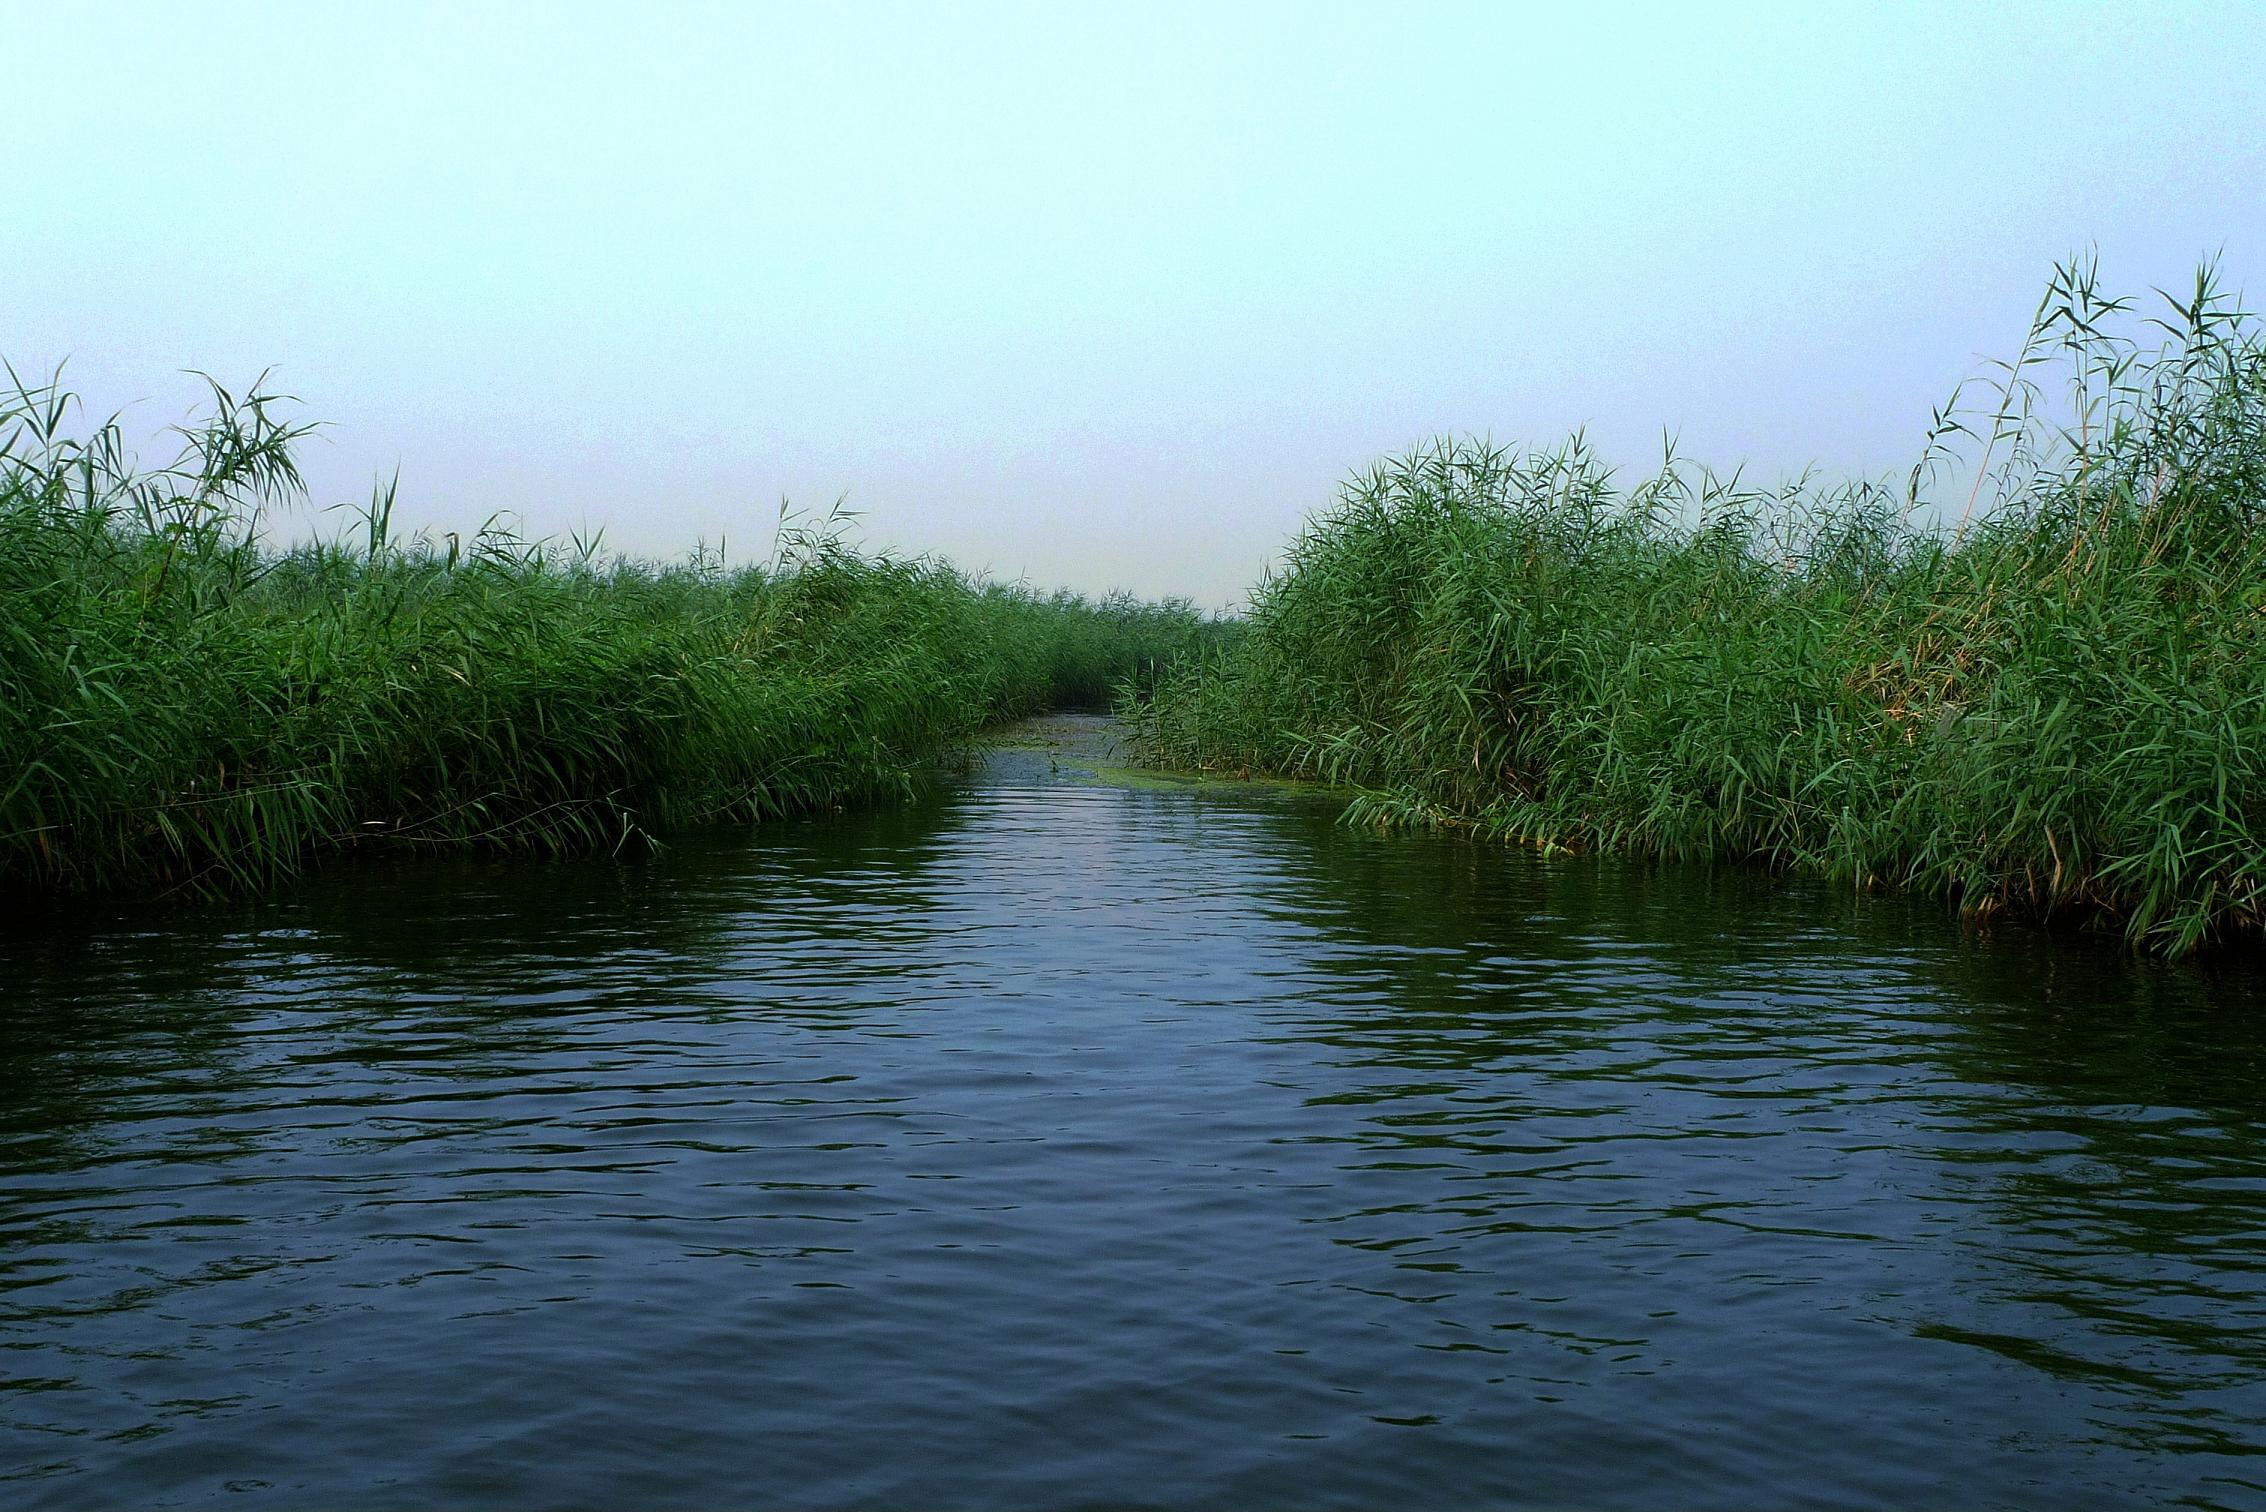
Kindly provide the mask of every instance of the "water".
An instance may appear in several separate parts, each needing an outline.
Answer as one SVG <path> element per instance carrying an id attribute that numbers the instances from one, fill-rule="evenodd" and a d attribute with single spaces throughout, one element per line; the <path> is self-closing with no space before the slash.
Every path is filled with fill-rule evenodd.
<path id="1" fill-rule="evenodd" d="M 2251 968 L 2158 968 L 2070 940 L 1966 935 L 1933 907 L 1730 875 L 1551 860 L 1444 839 L 1349 832 L 1295 797 L 1096 785 L 1012 751 L 917 808 L 701 838 L 650 864 L 349 866 L 265 904 L 45 913 L 0 936 L 0 1504 L 21 1508 L 135 1505 L 1010 1507 L 1796 1507 L 2266 1505 L 2266 1036 Z"/>

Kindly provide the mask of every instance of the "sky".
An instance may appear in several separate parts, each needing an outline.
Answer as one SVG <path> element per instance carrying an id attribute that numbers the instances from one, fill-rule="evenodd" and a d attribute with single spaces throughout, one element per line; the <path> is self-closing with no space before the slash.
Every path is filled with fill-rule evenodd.
<path id="1" fill-rule="evenodd" d="M 1345 475 L 1385 453 L 1451 432 L 1547 445 L 1582 426 L 1609 460 L 1641 471 L 1674 431 L 1684 453 L 1755 476 L 1900 474 L 1916 458 L 1931 408 L 1984 359 L 2013 353 L 2054 261 L 2092 247 L 2112 288 L 2177 286 L 2210 254 L 2236 287 L 2266 282 L 2266 5 L 1301 5 L 35 4 L 0 0 L 10 114 L 0 215 L 0 353 L 26 374 L 63 370 L 90 408 L 153 433 L 191 406 L 197 368 L 238 385 L 265 371 L 326 427 L 302 456 L 312 498 L 280 531 L 332 531 L 398 467 L 398 526 L 463 531 L 502 511 L 539 536 L 600 529 L 614 550 L 671 558 L 704 543 L 739 561 L 767 558 L 783 500 L 818 515 L 845 498 L 862 542 L 1032 584 L 1236 603 Z"/>

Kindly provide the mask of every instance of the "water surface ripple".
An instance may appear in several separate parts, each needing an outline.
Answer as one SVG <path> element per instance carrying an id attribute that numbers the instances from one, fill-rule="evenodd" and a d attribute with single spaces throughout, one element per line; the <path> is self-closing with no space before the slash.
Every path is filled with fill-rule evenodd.
<path id="1" fill-rule="evenodd" d="M 2266 1506 L 2266 1098 L 2255 972 L 2143 965 L 2082 941 L 1968 936 L 1934 909 L 1753 878 L 1542 858 L 1444 839 L 1349 832 L 1294 798 L 1095 786 L 1010 753 L 918 808 L 696 840 L 649 864 L 343 867 L 272 903 L 41 913 L 0 936 L 0 1500 L 11 1506 L 1545 1507 Z"/>

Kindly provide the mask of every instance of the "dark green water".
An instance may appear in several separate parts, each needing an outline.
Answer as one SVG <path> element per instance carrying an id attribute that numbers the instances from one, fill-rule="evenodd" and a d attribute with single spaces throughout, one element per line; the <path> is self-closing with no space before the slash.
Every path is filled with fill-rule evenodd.
<path id="1" fill-rule="evenodd" d="M 1965 936 L 1932 906 L 1348 831 L 1287 798 L 1079 786 L 1014 753 L 920 808 L 697 840 L 652 863 L 340 868 L 278 902 L 195 909 L 114 908 L 18 919 L 0 939 L 0 1505 L 986 1507 L 1802 1507 L 2266 1505 L 2266 1027 L 2255 972 L 2143 966 L 2083 943 Z"/>

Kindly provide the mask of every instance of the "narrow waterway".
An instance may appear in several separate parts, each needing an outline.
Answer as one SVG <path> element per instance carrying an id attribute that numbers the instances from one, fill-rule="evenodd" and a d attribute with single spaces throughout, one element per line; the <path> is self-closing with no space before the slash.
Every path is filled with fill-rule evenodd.
<path id="1" fill-rule="evenodd" d="M 1290 792 L 1101 780 L 1085 770 L 1107 727 L 1059 720 L 1068 748 L 1004 748 L 916 807 L 697 837 L 645 863 L 353 865 L 260 904 L 82 907 L 13 918 L 0 935 L 0 1500 L 20 1509 L 209 1504 L 350 1507 L 2047 1507 L 2266 1506 L 2266 981 L 2252 967 L 2155 967 L 2085 941 L 1964 932 L 1937 908 L 1737 874 L 1667 871 L 1336 827 L 1332 807 Z"/>

